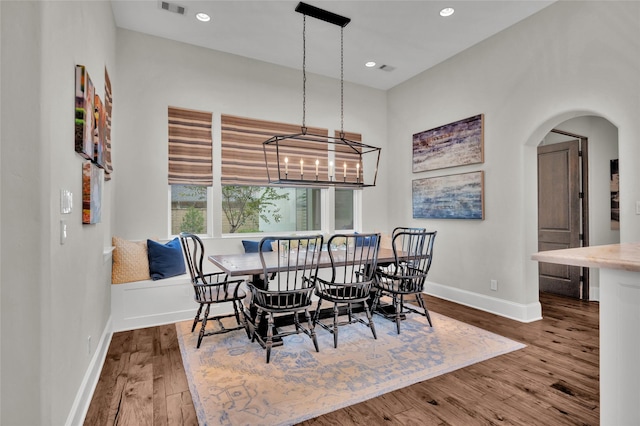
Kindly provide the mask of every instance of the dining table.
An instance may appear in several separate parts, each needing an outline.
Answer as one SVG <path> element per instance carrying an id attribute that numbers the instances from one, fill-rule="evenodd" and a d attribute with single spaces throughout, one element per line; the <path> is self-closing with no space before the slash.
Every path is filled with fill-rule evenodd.
<path id="1" fill-rule="evenodd" d="M 251 276 L 251 282 L 258 286 L 265 281 L 262 278 L 265 272 L 269 275 L 280 272 L 283 265 L 279 260 L 277 251 L 263 252 L 266 266 L 266 272 L 258 252 L 246 253 L 209 255 L 207 259 L 230 277 Z M 380 247 L 377 259 L 378 264 L 389 264 L 395 262 L 395 256 L 392 249 Z M 318 269 L 331 268 L 332 264 L 328 249 L 324 248 L 321 252 L 318 263 Z M 335 249 L 331 248 L 335 265 L 339 266 L 344 265 L 347 257 L 346 250 L 339 248 Z M 293 323 L 293 315 L 276 318 L 276 327 L 289 325 Z M 245 309 L 245 317 L 255 319 L 255 309 Z M 258 332 L 262 335 L 266 335 L 265 321 L 260 321 L 261 326 Z M 321 318 L 333 315 L 332 309 L 328 308 L 320 316 Z M 274 346 L 281 345 L 281 340 L 274 339 Z M 380 306 L 380 310 L 388 310 L 391 306 Z M 354 309 L 355 313 L 360 309 Z"/>
<path id="2" fill-rule="evenodd" d="M 239 253 L 237 254 L 230 254 L 212 255 L 208 256 L 209 261 L 219 268 L 228 275 L 234 277 L 252 275 L 254 282 L 259 282 L 260 276 L 264 274 L 265 270 L 262 265 L 259 253 Z M 277 273 L 282 266 L 278 261 L 278 254 L 276 251 L 264 252 L 266 267 L 267 274 Z M 389 248 L 380 248 L 378 252 L 378 264 L 383 264 L 393 263 L 395 259 L 393 250 Z M 318 263 L 318 268 L 331 268 L 332 265 L 328 250 L 324 249 L 321 253 Z M 331 251 L 337 266 L 343 265 L 346 258 L 346 251 L 339 248 Z"/>

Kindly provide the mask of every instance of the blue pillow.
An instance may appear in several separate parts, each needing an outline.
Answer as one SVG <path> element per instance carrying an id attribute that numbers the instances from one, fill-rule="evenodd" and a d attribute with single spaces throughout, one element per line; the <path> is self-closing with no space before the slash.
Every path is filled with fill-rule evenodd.
<path id="1" fill-rule="evenodd" d="M 260 241 L 242 240 L 242 243 L 244 247 L 245 253 L 255 253 L 259 252 L 259 245 Z M 263 251 L 272 251 L 271 242 L 273 240 L 266 240 L 264 246 Z"/>
<path id="2" fill-rule="evenodd" d="M 147 240 L 148 255 L 149 261 L 149 270 L 152 280 L 157 280 L 174 276 L 185 274 L 186 270 L 181 245 L 179 239 L 175 238 L 167 243 L 163 244 L 151 240 Z"/>
<path id="3" fill-rule="evenodd" d="M 368 236 L 366 237 L 356 237 L 355 239 L 356 247 L 360 247 L 363 246 L 368 247 L 372 247 L 376 245 L 377 243 L 376 236 Z M 355 232 L 356 235 L 359 232 Z"/>

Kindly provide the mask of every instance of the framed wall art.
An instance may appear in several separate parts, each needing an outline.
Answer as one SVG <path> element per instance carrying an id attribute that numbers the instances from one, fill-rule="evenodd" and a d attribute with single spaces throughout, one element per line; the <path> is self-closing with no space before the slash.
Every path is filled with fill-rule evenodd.
<path id="1" fill-rule="evenodd" d="M 110 78 L 106 66 L 105 69 L 105 98 L 104 109 L 105 115 L 104 160 L 105 180 L 110 180 L 113 167 L 111 157 L 111 123 L 113 100 Z"/>
<path id="2" fill-rule="evenodd" d="M 98 167 L 92 161 L 85 161 L 82 166 L 82 220 L 83 224 L 95 224 L 101 222 L 101 209 L 103 186 L 104 177 L 103 176 L 104 170 Z"/>
<path id="3" fill-rule="evenodd" d="M 413 218 L 440 219 L 484 219 L 484 171 L 473 172 L 412 180 L 412 189 Z"/>
<path id="4" fill-rule="evenodd" d="M 98 94 L 95 94 L 94 99 L 94 127 L 93 131 L 94 151 L 93 160 L 97 166 L 104 169 L 105 167 L 105 143 L 106 121 L 106 116 L 103 104 Z"/>
<path id="5" fill-rule="evenodd" d="M 412 169 L 414 173 L 457 166 L 482 163 L 484 159 L 483 147 L 484 141 L 484 114 L 478 115 L 418 133 L 413 135 L 413 154 Z"/>
<path id="6" fill-rule="evenodd" d="M 94 140 L 93 136 L 94 118 L 94 102 L 95 90 L 88 73 L 83 65 L 76 65 L 75 74 L 75 151 L 85 158 L 91 160 L 94 158 Z"/>

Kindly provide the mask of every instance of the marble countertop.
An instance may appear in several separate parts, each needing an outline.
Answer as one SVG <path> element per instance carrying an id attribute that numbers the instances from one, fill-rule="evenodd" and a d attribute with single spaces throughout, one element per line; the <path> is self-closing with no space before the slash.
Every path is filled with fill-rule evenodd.
<path id="1" fill-rule="evenodd" d="M 595 246 L 538 252 L 532 255 L 533 260 L 550 263 L 586 267 L 616 269 L 640 272 L 640 243 L 624 243 L 622 244 L 616 244 Z"/>

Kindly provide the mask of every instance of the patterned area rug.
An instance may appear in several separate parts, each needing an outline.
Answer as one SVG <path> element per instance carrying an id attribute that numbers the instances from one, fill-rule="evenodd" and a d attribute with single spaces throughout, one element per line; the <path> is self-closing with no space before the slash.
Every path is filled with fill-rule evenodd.
<path id="1" fill-rule="evenodd" d="M 273 348 L 270 363 L 265 364 L 265 351 L 257 342 L 251 343 L 243 331 L 205 337 L 200 348 L 196 350 L 197 332 L 191 333 L 191 321 L 176 324 L 183 361 L 200 425 L 289 425 L 330 412 L 421 381 L 521 348 L 525 345 L 450 318 L 431 312 L 434 328 L 429 328 L 424 317 L 412 314 L 401 324 L 401 334 L 397 336 L 394 323 L 374 314 L 378 339 L 374 340 L 369 329 L 361 324 L 340 327 L 338 349 L 333 348 L 333 335 L 320 327 L 316 327 L 320 352 L 315 352 L 311 339 L 304 334 L 285 337 L 283 346 Z"/>

